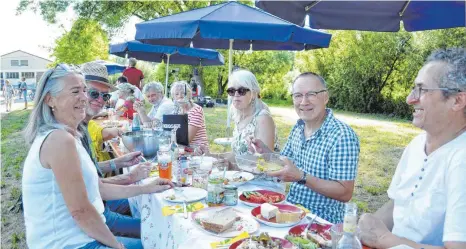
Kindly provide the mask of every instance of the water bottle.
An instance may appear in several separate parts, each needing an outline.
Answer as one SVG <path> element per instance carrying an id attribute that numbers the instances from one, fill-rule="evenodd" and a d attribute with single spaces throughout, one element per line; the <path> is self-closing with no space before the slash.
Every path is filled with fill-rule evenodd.
<path id="1" fill-rule="evenodd" d="M 336 248 L 339 249 L 362 249 L 362 245 L 360 241 L 356 236 L 357 224 L 357 205 L 354 203 L 346 203 L 345 208 L 345 214 L 343 228 L 343 235 L 339 241 Z"/>
<path id="2" fill-rule="evenodd" d="M 132 126 L 132 130 L 133 132 L 135 131 L 139 131 L 141 128 L 140 120 L 138 114 L 135 113 L 133 116 Z"/>

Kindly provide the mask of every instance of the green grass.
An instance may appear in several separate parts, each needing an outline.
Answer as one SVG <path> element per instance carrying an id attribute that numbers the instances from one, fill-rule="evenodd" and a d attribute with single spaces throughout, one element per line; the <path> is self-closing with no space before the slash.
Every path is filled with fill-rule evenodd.
<path id="1" fill-rule="evenodd" d="M 1 135 L 3 139 L 13 133 L 17 132 L 24 128 L 25 124 L 27 123 L 30 111 L 28 110 L 24 110 L 20 111 L 15 111 L 8 114 L 3 118 L 2 117 Z"/>
<path id="2" fill-rule="evenodd" d="M 17 205 L 21 194 L 21 186 L 22 168 L 24 160 L 27 154 L 27 148 L 23 137 L 21 131 L 26 125 L 30 111 L 28 110 L 14 111 L 2 117 L 2 121 L 1 136 L 2 136 L 1 145 L 2 160 L 1 161 L 2 173 L 1 177 L 2 199 L 1 207 L 2 207 L 2 238 L 1 246 L 5 248 L 26 248 L 24 232 L 24 223 L 22 217 L 22 213 Z M 17 210 L 20 211 L 16 213 L 9 210 Z"/>
<path id="3" fill-rule="evenodd" d="M 262 99 L 268 106 L 281 107 L 288 107 L 292 106 L 292 100 L 290 99 L 264 99 L 266 98 Z"/>

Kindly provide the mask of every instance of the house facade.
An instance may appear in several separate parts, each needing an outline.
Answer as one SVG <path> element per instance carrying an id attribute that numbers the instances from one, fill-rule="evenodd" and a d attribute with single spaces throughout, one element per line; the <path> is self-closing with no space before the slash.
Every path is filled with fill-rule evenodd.
<path id="1" fill-rule="evenodd" d="M 28 88 L 34 88 L 37 83 L 42 75 L 47 71 L 47 65 L 53 62 L 52 61 L 23 51 L 22 50 L 18 50 L 0 56 L 1 60 L 0 77 L 2 81 L 7 80 L 12 84 L 16 86 L 23 76 L 25 78 L 28 85 Z"/>

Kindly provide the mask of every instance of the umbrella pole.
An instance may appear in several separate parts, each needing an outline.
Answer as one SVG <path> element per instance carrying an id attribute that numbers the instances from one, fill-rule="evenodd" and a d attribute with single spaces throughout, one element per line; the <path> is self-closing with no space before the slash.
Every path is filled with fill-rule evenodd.
<path id="1" fill-rule="evenodd" d="M 169 71 L 169 67 L 170 55 L 172 54 L 167 54 L 166 67 L 166 72 L 165 87 L 165 97 L 168 97 L 168 81 L 169 73 L 168 69 Z"/>
<path id="2" fill-rule="evenodd" d="M 233 44 L 234 40 L 230 38 L 229 43 L 229 62 L 228 81 L 228 85 L 230 82 L 230 77 L 232 72 L 233 56 Z M 229 137 L 230 137 L 230 121 L 231 117 L 230 113 L 231 97 L 228 96 L 227 113 L 227 123 L 226 136 Z"/>

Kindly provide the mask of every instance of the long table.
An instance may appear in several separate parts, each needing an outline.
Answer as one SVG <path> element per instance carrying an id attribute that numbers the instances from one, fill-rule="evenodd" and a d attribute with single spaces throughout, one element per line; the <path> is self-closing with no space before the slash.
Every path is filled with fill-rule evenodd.
<path id="1" fill-rule="evenodd" d="M 162 207 L 176 204 L 168 202 L 163 199 L 164 193 L 155 193 L 157 194 L 143 195 L 137 200 L 137 204 L 141 219 L 141 237 L 144 248 L 159 249 L 178 249 L 210 249 L 210 242 L 222 241 L 227 238 L 213 236 L 201 230 L 195 226 L 190 213 L 186 220 L 181 212 L 170 216 L 162 216 Z M 261 232 L 268 232 L 271 236 L 284 238 L 291 227 L 280 228 L 270 227 L 260 223 L 260 228 L 257 234 Z M 252 191 L 262 189 L 281 191 L 275 188 L 261 186 L 253 184 L 247 183 L 238 188 L 239 194 L 244 191 Z M 253 207 L 238 203 L 234 208 L 239 211 L 249 215 Z M 317 221 L 323 223 L 329 223 L 318 217 Z M 308 214 L 308 216 L 314 217 L 314 214 Z"/>
<path id="2" fill-rule="evenodd" d="M 210 242 L 226 240 L 223 238 L 213 236 L 197 228 L 191 218 L 191 212 L 187 219 L 184 218 L 182 213 L 178 213 L 170 216 L 163 216 L 162 211 L 162 207 L 169 205 L 177 205 L 163 200 L 164 193 L 156 193 L 137 196 L 129 199 L 133 216 L 141 218 L 141 238 L 144 248 L 149 249 L 210 249 Z M 280 228 L 270 227 L 260 223 L 260 228 L 257 234 L 261 232 L 268 232 L 271 236 L 283 238 L 288 232 L 291 227 Z M 244 191 L 252 191 L 262 189 L 272 190 L 280 192 L 283 190 L 272 186 L 263 186 L 250 183 L 246 183 L 238 188 L 239 195 Z M 111 149 L 115 156 L 119 157 L 129 152 L 117 142 L 110 142 Z M 243 213 L 250 214 L 252 207 L 243 204 L 239 202 L 234 208 Z M 330 223 L 317 216 L 317 221 L 321 223 Z M 148 178 L 139 183 L 140 184 L 154 180 L 154 178 Z M 99 119 L 100 123 L 106 119 Z M 313 213 L 307 215 L 313 217 Z M 205 204 L 205 200 L 201 201 Z"/>

